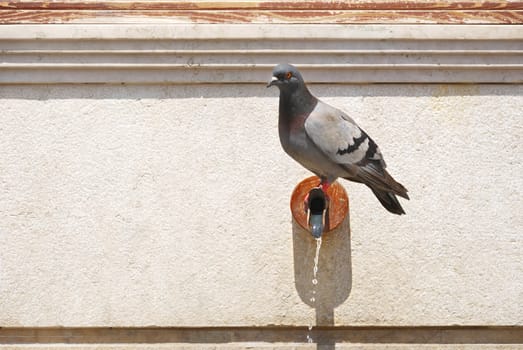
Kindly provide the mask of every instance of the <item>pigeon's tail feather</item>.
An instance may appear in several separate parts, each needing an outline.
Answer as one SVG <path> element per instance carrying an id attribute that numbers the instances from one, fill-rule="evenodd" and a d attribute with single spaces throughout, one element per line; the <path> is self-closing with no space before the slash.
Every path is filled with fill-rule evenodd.
<path id="1" fill-rule="evenodd" d="M 405 212 L 401 206 L 397 198 L 393 193 L 382 190 L 375 189 L 369 186 L 372 191 L 380 202 L 389 212 L 400 215 L 405 214 Z"/>
<path id="2" fill-rule="evenodd" d="M 403 185 L 393 179 L 392 177 L 386 170 L 371 163 L 370 163 L 365 166 L 359 168 L 355 177 L 358 181 L 363 183 L 367 185 L 373 189 L 377 189 L 397 195 L 406 199 L 410 199 L 407 193 L 408 191 Z"/>
<path id="3" fill-rule="evenodd" d="M 373 163 L 368 163 L 364 166 L 359 166 L 354 172 L 354 168 L 352 168 L 354 175 L 345 178 L 346 179 L 362 183 L 369 187 L 381 203 L 389 212 L 400 215 L 405 214 L 405 212 L 401 206 L 396 196 L 400 196 L 406 199 L 409 199 L 408 190 L 401 184 L 393 179 L 391 175 L 379 164 Z"/>
<path id="4" fill-rule="evenodd" d="M 410 199 L 407 193 L 408 191 L 402 184 L 398 182 L 385 170 L 383 170 L 385 177 L 387 183 L 389 184 L 393 191 L 393 193 L 408 200 Z"/>

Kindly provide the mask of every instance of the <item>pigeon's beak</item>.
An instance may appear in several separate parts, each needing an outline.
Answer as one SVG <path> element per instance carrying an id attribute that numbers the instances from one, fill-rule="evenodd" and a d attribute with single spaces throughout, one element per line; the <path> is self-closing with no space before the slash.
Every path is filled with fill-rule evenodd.
<path id="1" fill-rule="evenodd" d="M 271 80 L 267 85 L 266 87 L 268 88 L 274 85 L 276 85 L 279 81 L 277 77 L 273 76 Z"/>

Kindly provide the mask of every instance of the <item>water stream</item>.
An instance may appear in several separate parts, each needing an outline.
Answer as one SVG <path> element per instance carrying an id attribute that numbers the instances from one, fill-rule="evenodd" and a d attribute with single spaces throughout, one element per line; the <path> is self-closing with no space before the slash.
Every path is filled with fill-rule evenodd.
<path id="1" fill-rule="evenodd" d="M 315 304 L 316 300 L 316 286 L 318 285 L 318 281 L 317 277 L 319 265 L 319 256 L 322 242 L 322 238 L 320 237 L 316 239 L 316 251 L 314 261 L 313 271 L 312 288 L 312 295 L 310 299 L 311 305 L 315 310 L 316 308 Z M 309 343 L 313 343 L 312 334 L 313 324 L 314 320 L 308 325 L 307 342 Z"/>

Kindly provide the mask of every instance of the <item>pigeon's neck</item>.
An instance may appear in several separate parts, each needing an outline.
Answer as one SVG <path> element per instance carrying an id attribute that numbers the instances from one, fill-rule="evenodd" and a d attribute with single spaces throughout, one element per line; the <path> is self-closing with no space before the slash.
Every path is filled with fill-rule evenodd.
<path id="1" fill-rule="evenodd" d="M 288 91 L 282 90 L 280 93 L 280 97 L 279 114 L 281 119 L 291 120 L 297 118 L 303 118 L 309 115 L 315 107 L 318 101 L 309 91 L 305 86 L 300 88 L 293 91 Z"/>

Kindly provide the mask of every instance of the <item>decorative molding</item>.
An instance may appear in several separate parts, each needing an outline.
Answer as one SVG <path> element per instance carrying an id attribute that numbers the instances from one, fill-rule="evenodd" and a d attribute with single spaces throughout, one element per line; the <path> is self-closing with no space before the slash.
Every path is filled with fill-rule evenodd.
<path id="1" fill-rule="evenodd" d="M 0 23 L 9 24 L 52 23 L 227 23 L 326 23 L 353 24 L 357 23 L 432 24 L 512 24 L 523 23 L 523 0 L 461 1 L 441 0 L 437 1 L 419 0 L 414 1 L 396 0 L 373 1 L 369 0 L 333 1 L 306 0 L 290 1 L 225 0 L 219 1 L 143 1 L 139 2 L 127 1 L 56 1 L 16 1 L 0 2 Z"/>
<path id="2" fill-rule="evenodd" d="M 274 65 L 283 62 L 290 62 L 300 67 L 309 82 L 316 83 L 523 83 L 523 26 L 506 25 L 502 26 L 480 25 L 471 26 L 453 25 L 327 25 L 193 24 L 161 25 L 24 25 L 23 29 L 16 25 L 0 25 L 0 84 L 108 83 L 149 84 L 240 83 L 266 83 Z"/>

